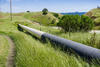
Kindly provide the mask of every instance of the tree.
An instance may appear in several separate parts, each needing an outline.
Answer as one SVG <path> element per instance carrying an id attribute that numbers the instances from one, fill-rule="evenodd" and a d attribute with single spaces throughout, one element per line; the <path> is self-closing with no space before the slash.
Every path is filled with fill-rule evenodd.
<path id="1" fill-rule="evenodd" d="M 60 20 L 57 25 L 61 27 L 62 27 L 62 29 L 66 32 L 71 32 L 84 31 L 88 31 L 92 29 L 94 24 L 93 20 L 87 16 L 81 15 L 83 16 L 75 15 L 64 15 Z"/>
<path id="2" fill-rule="evenodd" d="M 80 29 L 84 31 L 88 31 L 92 29 L 94 25 L 94 22 L 90 17 L 82 15 L 81 18 L 81 20 Z"/>
<path id="3" fill-rule="evenodd" d="M 30 11 L 27 11 L 28 14 Z"/>
<path id="4" fill-rule="evenodd" d="M 43 15 L 47 15 L 48 14 L 48 10 L 49 9 L 45 8 L 42 10 L 43 14 Z"/>

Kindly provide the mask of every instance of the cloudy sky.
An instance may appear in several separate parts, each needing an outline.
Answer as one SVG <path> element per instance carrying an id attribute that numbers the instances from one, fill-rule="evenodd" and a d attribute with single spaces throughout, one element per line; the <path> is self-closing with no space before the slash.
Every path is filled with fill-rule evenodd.
<path id="1" fill-rule="evenodd" d="M 49 11 L 61 13 L 59 12 L 76 12 L 76 11 L 80 12 L 84 12 L 89 11 L 89 10 L 97 7 L 97 5 L 100 5 L 100 0 L 12 0 L 13 5 L 12 3 L 13 7 L 13 12 L 23 12 L 28 11 L 26 10 L 37 12 L 35 11 L 40 11 L 44 8 L 47 8 Z M 4 12 L 9 12 L 9 0 L 0 0 L 0 10 Z"/>

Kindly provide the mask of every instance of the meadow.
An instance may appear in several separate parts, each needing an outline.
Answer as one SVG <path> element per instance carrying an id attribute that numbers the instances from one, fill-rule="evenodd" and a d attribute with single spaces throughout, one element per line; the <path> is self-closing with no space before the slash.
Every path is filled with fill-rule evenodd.
<path id="1" fill-rule="evenodd" d="M 71 40 L 88 45 L 96 48 L 100 49 L 100 34 L 92 34 L 88 32 L 83 32 L 65 33 L 59 29 L 56 29 L 51 26 L 46 26 L 37 24 L 31 20 L 24 17 L 22 16 L 24 15 L 19 14 L 18 16 L 18 14 L 13 16 L 13 21 L 10 21 L 9 14 L 4 13 L 6 14 L 1 13 L 2 17 L 0 19 L 0 49 L 1 47 L 0 51 L 3 51 L 1 52 L 0 53 L 0 67 L 4 67 L 5 63 L 6 65 L 6 59 L 8 54 L 9 46 L 8 48 L 9 44 L 8 40 L 3 36 L 9 36 L 12 40 L 14 43 L 16 47 L 16 52 L 15 61 L 16 61 L 15 63 L 16 67 L 99 67 L 99 65 L 94 63 L 93 65 L 93 63 L 89 64 L 88 62 L 83 60 L 77 55 L 77 57 L 73 54 L 70 55 L 68 52 L 64 52 L 59 49 L 61 48 L 52 47 L 52 43 L 51 45 L 48 41 L 48 43 L 42 43 L 40 40 L 36 39 L 33 37 L 29 35 L 24 32 L 19 31 L 17 28 L 17 24 L 19 24 L 26 25 L 26 26 L 40 30 L 40 29 L 45 32 L 59 36 L 67 39 Z"/>

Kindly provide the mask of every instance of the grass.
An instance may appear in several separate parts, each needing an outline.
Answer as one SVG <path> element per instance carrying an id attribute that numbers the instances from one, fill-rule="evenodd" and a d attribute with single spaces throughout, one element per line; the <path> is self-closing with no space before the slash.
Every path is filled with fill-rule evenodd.
<path id="1" fill-rule="evenodd" d="M 96 9 L 92 9 L 93 16 L 100 17 L 100 9 L 94 8 Z"/>
<path id="2" fill-rule="evenodd" d="M 42 44 L 41 42 L 34 39 L 29 35 L 23 34 L 21 31 L 20 33 L 16 33 L 12 35 L 11 36 L 11 37 L 14 41 L 16 45 L 17 51 L 16 62 L 16 66 L 19 67 L 24 67 L 28 66 L 29 67 L 34 67 L 32 66 L 37 67 L 86 67 L 90 66 L 90 67 L 93 66 L 94 67 L 98 67 L 98 65 L 91 65 L 91 66 L 89 64 L 83 61 L 81 61 L 83 60 L 79 58 L 78 60 L 74 55 L 70 55 L 61 51 L 58 49 L 55 50 L 50 44 Z"/>
<path id="3" fill-rule="evenodd" d="M 7 59 L 9 48 L 9 44 L 7 39 L 2 35 L 0 35 L 0 67 L 5 67 Z"/>
<path id="4" fill-rule="evenodd" d="M 57 20 L 56 21 L 54 25 L 58 22 L 59 19 L 54 16 L 51 12 L 47 12 L 49 13 L 46 15 L 42 15 L 42 12 L 32 12 L 28 13 L 25 13 L 24 16 L 25 18 L 31 20 L 35 22 L 37 22 L 43 25 L 47 25 L 46 26 L 50 25 L 53 19 Z M 60 17 L 63 15 L 59 14 Z"/>
<path id="5" fill-rule="evenodd" d="M 94 29 L 99 30 L 100 30 L 100 9 L 96 8 L 91 10 L 87 13 L 87 17 L 88 16 L 90 16 L 88 14 L 90 14 L 92 18 L 93 17 L 95 18 L 93 20 L 95 21 L 95 25 Z"/>
<path id="6" fill-rule="evenodd" d="M 61 51 L 60 48 L 56 48 L 56 49 L 52 47 L 50 43 L 43 43 L 38 40 L 35 39 L 29 35 L 24 33 L 25 32 L 21 32 L 17 30 L 17 24 L 22 24 L 36 29 L 40 30 L 41 27 L 42 31 L 46 32 L 62 37 L 78 42 L 83 43 L 87 45 L 89 45 L 93 37 L 95 35 L 88 33 L 83 33 L 79 32 L 75 33 L 71 33 L 69 37 L 69 33 L 64 33 L 59 30 L 60 29 L 55 29 L 51 27 L 46 26 L 42 26 L 41 24 L 41 26 L 34 23 L 30 22 L 31 21 L 27 19 L 22 16 L 23 14 L 22 12 L 21 15 L 14 16 L 13 21 L 10 21 L 10 19 L 8 17 L 0 18 L 0 33 L 6 35 L 7 35 L 12 38 L 16 46 L 17 53 L 16 56 L 16 67 L 34 67 L 32 66 L 37 67 L 99 67 L 99 65 L 95 64 L 90 64 L 85 61 L 83 61 L 80 57 L 78 58 L 73 55 L 73 54 L 71 55 L 66 52 Z M 98 41 L 100 40 L 100 34 L 96 34 L 96 36 L 95 40 Z M 99 48 L 97 43 L 99 43 L 97 42 L 94 44 L 90 45 L 91 46 L 98 48 Z M 3 63 L 3 60 L 2 61 Z"/>

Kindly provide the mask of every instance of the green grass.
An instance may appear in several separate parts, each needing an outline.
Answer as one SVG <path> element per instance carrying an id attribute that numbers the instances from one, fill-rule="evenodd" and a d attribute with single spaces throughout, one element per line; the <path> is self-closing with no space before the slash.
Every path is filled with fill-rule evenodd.
<path id="1" fill-rule="evenodd" d="M 9 45 L 8 40 L 4 37 L 6 36 L 0 35 L 0 67 L 5 67 L 7 59 L 9 47 Z"/>
<path id="2" fill-rule="evenodd" d="M 96 66 L 92 65 L 90 66 L 89 64 L 83 61 L 81 61 L 83 60 L 79 58 L 77 59 L 74 55 L 70 55 L 61 51 L 59 50 L 61 49 L 56 49 L 56 50 L 52 47 L 51 46 L 51 45 L 47 43 L 48 44 L 42 44 L 41 42 L 34 39 L 29 35 L 27 35 L 23 33 L 20 32 L 19 34 L 18 32 L 14 34 L 11 34 L 11 37 L 14 41 L 16 45 L 17 51 L 16 59 L 16 63 L 17 67 L 27 67 L 25 66 L 32 67 L 89 67 L 93 66 L 94 67 L 98 67 L 98 65 L 94 65 Z"/>
<path id="3" fill-rule="evenodd" d="M 95 17 L 93 20 L 95 21 L 95 25 L 94 29 L 99 30 L 100 30 L 100 9 L 96 8 L 94 9 L 93 9 L 88 12 L 87 13 L 86 15 L 89 16 L 88 14 L 91 14 L 91 17 Z"/>
<path id="4" fill-rule="evenodd" d="M 54 16 L 52 16 L 54 15 L 50 12 L 49 11 L 47 15 L 42 15 L 42 12 L 31 12 L 29 13 L 24 13 L 24 17 L 27 19 L 31 20 L 35 22 L 37 22 L 43 25 L 47 25 L 46 26 L 50 25 L 53 19 L 57 20 L 56 21 L 54 25 L 60 20 Z M 63 15 L 59 14 L 59 18 L 60 17 Z"/>
<path id="5" fill-rule="evenodd" d="M 18 16 L 14 16 L 13 21 L 10 21 L 10 19 L 6 17 L 0 19 L 0 34 L 8 35 L 8 36 L 12 38 L 16 46 L 17 53 L 15 59 L 16 57 L 16 67 L 99 67 L 99 66 L 95 64 L 90 64 L 92 65 L 88 64 L 85 60 L 84 62 L 81 58 L 77 58 L 72 54 L 73 55 L 69 55 L 66 51 L 66 53 L 60 50 L 60 48 L 56 48 L 56 49 L 52 47 L 50 43 L 45 43 L 45 44 L 41 42 L 38 40 L 36 40 L 29 35 L 24 33 L 25 32 L 21 32 L 17 30 L 17 24 L 22 24 L 36 29 L 40 30 L 41 27 L 42 31 L 46 32 L 62 37 L 78 42 L 83 43 L 87 45 L 89 45 L 91 39 L 92 39 L 93 35 L 93 34 L 77 32 L 78 33 L 71 33 L 69 38 L 69 33 L 64 33 L 59 30 L 60 29 L 55 29 L 51 27 L 45 26 L 41 26 L 33 23 L 29 20 L 23 17 L 22 15 L 20 16 L 16 15 Z M 99 48 L 97 43 L 100 39 L 100 34 L 97 34 L 96 37 L 96 41 L 98 41 L 94 44 L 90 45 L 91 46 L 98 48 Z M 3 63 L 3 60 L 2 61 Z"/>
<path id="6" fill-rule="evenodd" d="M 100 9 L 99 9 L 95 8 L 97 9 L 92 9 L 93 16 L 100 17 Z"/>

